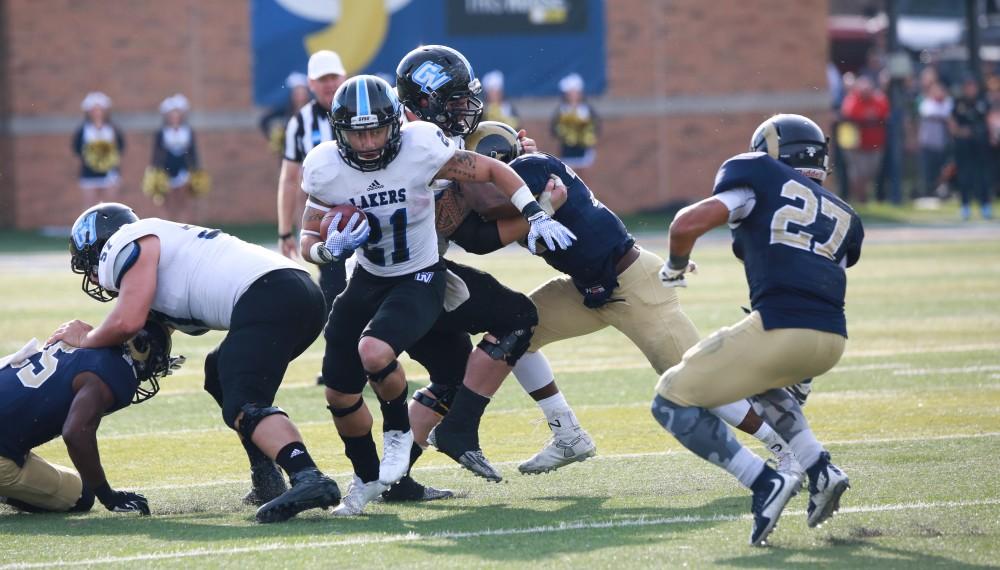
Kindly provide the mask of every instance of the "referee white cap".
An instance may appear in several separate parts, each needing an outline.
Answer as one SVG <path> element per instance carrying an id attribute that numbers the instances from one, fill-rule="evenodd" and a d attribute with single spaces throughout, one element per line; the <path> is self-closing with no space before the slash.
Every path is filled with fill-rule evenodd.
<path id="1" fill-rule="evenodd" d="M 309 79 L 316 80 L 326 75 L 333 74 L 345 76 L 346 72 L 340 57 L 336 52 L 328 50 L 319 50 L 310 57 L 308 64 L 308 75 Z"/>

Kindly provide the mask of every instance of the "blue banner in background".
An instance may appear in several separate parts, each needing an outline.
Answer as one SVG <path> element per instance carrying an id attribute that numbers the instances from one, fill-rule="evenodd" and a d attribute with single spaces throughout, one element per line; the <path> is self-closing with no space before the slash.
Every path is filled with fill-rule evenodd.
<path id="1" fill-rule="evenodd" d="M 397 63 L 407 52 L 422 44 L 445 44 L 462 52 L 472 64 L 478 77 L 496 68 L 505 74 L 505 92 L 509 97 L 558 95 L 558 80 L 570 73 L 577 73 L 584 78 L 586 93 L 599 94 L 606 89 L 604 0 L 251 0 L 254 102 L 261 106 L 279 106 L 287 101 L 284 79 L 293 71 L 305 72 L 309 54 L 324 48 L 338 52 L 349 74 L 367 73 L 394 76 Z"/>

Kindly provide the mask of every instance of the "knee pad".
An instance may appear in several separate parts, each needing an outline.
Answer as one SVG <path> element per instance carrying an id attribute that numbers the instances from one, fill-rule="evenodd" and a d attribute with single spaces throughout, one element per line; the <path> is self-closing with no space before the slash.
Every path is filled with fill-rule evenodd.
<path id="1" fill-rule="evenodd" d="M 258 424 L 267 417 L 273 415 L 282 415 L 288 418 L 287 413 L 278 407 L 273 406 L 262 408 L 252 403 L 246 403 L 239 409 L 243 414 L 239 424 L 238 433 L 246 440 L 251 440 L 251 437 Z M 233 426 L 227 417 L 227 425 Z M 231 420 L 235 422 L 235 417 Z"/>
<path id="2" fill-rule="evenodd" d="M 498 334 L 492 333 L 498 340 L 494 342 L 484 338 L 477 344 L 477 348 L 481 349 L 494 360 L 504 360 L 509 366 L 514 366 L 519 358 L 526 352 L 530 345 L 530 341 L 533 333 L 531 329 L 517 329 L 504 334 Z"/>
<path id="3" fill-rule="evenodd" d="M 377 383 L 382 381 L 398 368 L 398 360 L 394 359 L 382 369 L 376 372 L 371 372 L 365 371 L 368 380 Z"/>
<path id="4" fill-rule="evenodd" d="M 433 383 L 428 386 L 420 389 L 415 392 L 413 396 L 413 400 L 429 408 L 436 413 L 442 416 L 447 415 L 455 396 L 458 387 L 436 384 Z"/>
<path id="5" fill-rule="evenodd" d="M 359 394 L 356 402 L 344 408 L 336 408 L 332 405 L 327 407 L 334 419 L 347 416 L 358 410 L 363 404 L 363 399 Z"/>

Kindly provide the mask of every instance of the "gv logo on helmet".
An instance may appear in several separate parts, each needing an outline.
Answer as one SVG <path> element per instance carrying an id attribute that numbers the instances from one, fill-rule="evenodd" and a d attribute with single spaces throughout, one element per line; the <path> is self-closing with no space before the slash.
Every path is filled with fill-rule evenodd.
<path id="1" fill-rule="evenodd" d="M 443 67 L 429 60 L 422 63 L 412 74 L 412 78 L 415 83 L 421 86 L 422 90 L 429 94 L 439 88 L 452 79 L 451 75 L 442 71 Z"/>

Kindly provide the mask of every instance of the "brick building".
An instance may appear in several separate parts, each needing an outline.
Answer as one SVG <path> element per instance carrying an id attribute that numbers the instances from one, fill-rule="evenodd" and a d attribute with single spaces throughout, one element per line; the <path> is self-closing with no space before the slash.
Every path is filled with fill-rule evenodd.
<path id="1" fill-rule="evenodd" d="M 161 214 L 139 191 L 139 182 L 151 152 L 152 132 L 160 122 L 155 110 L 161 98 L 180 90 L 191 99 L 203 163 L 214 179 L 214 190 L 199 206 L 199 221 L 220 223 L 274 220 L 278 162 L 257 130 L 258 109 L 252 105 L 249 2 L 236 0 L 162 2 L 43 0 L 6 0 L 0 4 L 0 227 L 68 226 L 78 213 L 77 161 L 70 148 L 70 136 L 82 117 L 78 105 L 86 91 L 101 89 L 114 99 L 113 119 L 125 130 L 127 145 L 122 167 L 123 198 L 143 216 Z M 825 116 L 828 92 L 823 68 L 827 59 L 826 25 L 828 8 L 826 0 L 786 1 L 607 0 L 608 91 L 596 102 L 604 120 L 597 161 L 587 180 L 604 202 L 617 211 L 630 212 L 697 200 L 708 193 L 717 165 L 730 155 L 745 150 L 752 129 L 767 115 L 783 110 Z M 527 127 L 543 149 L 555 147 L 548 133 L 548 117 L 557 102 L 553 99 L 517 101 Z"/>

